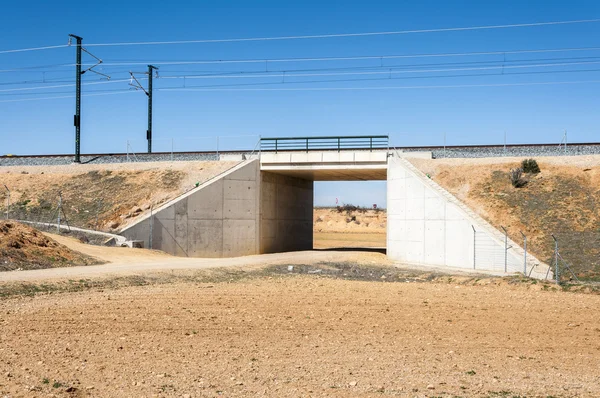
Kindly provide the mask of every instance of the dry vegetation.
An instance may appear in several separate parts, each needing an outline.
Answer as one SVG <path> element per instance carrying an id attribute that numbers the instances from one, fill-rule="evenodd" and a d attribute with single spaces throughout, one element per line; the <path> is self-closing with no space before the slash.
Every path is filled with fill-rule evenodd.
<path id="1" fill-rule="evenodd" d="M 94 258 L 72 250 L 48 237 L 35 229 L 12 221 L 0 221 L 0 271 L 23 270 L 101 264 L 101 262 Z"/>
<path id="2" fill-rule="evenodd" d="M 102 230 L 116 230 L 132 222 L 139 216 L 149 211 L 150 207 L 159 205 L 193 188 L 196 182 L 201 183 L 234 166 L 236 162 L 214 162 L 139 163 L 135 164 L 85 165 L 43 167 L 2 167 L 0 178 L 11 190 L 11 218 L 15 218 L 33 221 L 52 222 L 56 219 L 56 211 L 60 192 L 62 192 L 64 210 L 71 225 Z M 6 191 L 1 191 L 0 196 L 0 210 L 6 213 Z"/>
<path id="3" fill-rule="evenodd" d="M 519 167 L 522 159 L 470 159 L 410 160 L 423 171 L 430 174 L 434 180 L 448 190 L 498 228 L 502 225 L 508 229 L 511 239 L 522 243 L 521 230 L 528 236 L 528 249 L 541 260 L 551 263 L 554 247 L 551 233 L 558 238 L 561 256 L 571 265 L 581 279 L 600 280 L 600 155 L 564 158 L 537 158 L 541 171 L 537 174 L 525 174 L 526 184 L 521 187 L 512 187 L 509 175 L 510 170 Z"/>

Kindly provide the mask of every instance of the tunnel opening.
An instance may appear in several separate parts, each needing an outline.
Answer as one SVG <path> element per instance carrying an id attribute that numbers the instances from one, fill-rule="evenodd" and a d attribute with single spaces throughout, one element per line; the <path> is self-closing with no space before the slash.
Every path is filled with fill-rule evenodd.
<path id="1" fill-rule="evenodd" d="M 313 250 L 341 251 L 365 251 L 386 253 L 387 224 L 386 197 L 387 181 L 379 181 L 368 180 L 364 181 L 318 181 L 314 183 L 313 236 Z"/>

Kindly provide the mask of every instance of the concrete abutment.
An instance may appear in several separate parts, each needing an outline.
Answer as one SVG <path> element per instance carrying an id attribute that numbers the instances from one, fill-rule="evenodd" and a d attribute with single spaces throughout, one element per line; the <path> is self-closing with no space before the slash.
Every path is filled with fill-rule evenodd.
<path id="1" fill-rule="evenodd" d="M 522 272 L 524 268 L 523 251 L 515 242 L 508 241 L 510 248 L 506 251 L 501 233 L 405 160 L 399 152 L 383 150 L 365 153 L 357 150 L 355 155 L 299 153 L 264 156 L 267 161 L 252 159 L 240 163 L 231 169 L 157 209 L 151 217 L 147 216 L 121 232 L 127 239 L 144 241 L 144 245 L 178 256 L 201 257 L 232 257 L 257 254 L 306 250 L 313 249 L 313 225 L 314 181 L 341 180 L 387 180 L 387 255 L 392 259 L 404 263 L 499 272 Z M 533 277 L 545 277 L 547 266 L 528 254 L 527 271 Z"/>

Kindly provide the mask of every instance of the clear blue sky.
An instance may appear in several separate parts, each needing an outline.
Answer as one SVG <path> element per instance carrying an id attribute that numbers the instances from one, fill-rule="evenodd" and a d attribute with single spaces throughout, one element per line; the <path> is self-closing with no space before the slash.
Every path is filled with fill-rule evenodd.
<path id="1" fill-rule="evenodd" d="M 160 67 L 160 78 L 155 81 L 154 110 L 155 150 L 169 150 L 173 139 L 176 150 L 213 149 L 219 136 L 222 150 L 253 147 L 258 136 L 389 134 L 393 145 L 442 145 L 444 132 L 448 144 L 502 143 L 505 130 L 509 142 L 558 142 L 566 128 L 571 141 L 598 141 L 597 127 L 600 83 L 489 87 L 496 84 L 600 80 L 600 50 L 485 56 L 243 64 L 167 65 L 160 62 L 179 61 L 399 55 L 593 47 L 600 46 L 600 23 L 489 30 L 298 40 L 87 48 L 108 65 L 96 69 L 112 76 L 112 80 L 128 79 L 128 71 L 144 72 L 147 60 Z M 590 19 L 600 18 L 600 1 L 311 1 L 282 1 L 95 2 L 35 1 L 5 4 L 0 19 L 0 50 L 66 44 L 69 32 L 84 37 L 84 44 L 103 43 L 262 37 L 389 31 Z M 75 47 L 0 55 L 0 70 L 37 66 L 43 68 L 18 72 L 0 72 L 0 154 L 73 153 L 74 86 L 14 91 L 5 90 L 73 84 L 74 67 L 48 67 L 48 65 L 74 63 Z M 128 82 L 84 86 L 84 94 L 112 94 L 82 98 L 82 152 L 123 152 L 128 139 L 136 151 L 145 149 L 146 97 L 142 92 L 107 92 L 103 90 L 128 90 Z M 327 91 L 160 91 L 168 87 L 183 87 L 184 80 L 165 78 L 206 73 L 262 72 L 267 67 L 276 77 L 185 79 L 185 87 L 197 85 L 255 84 L 238 88 L 329 88 L 407 86 L 484 85 L 476 87 Z M 328 204 L 337 197 L 346 202 L 382 203 L 383 184 L 372 184 L 367 193 L 350 198 L 357 189 L 353 185 L 323 184 L 317 189 L 316 204 Z M 311 80 L 341 80 L 384 78 L 384 74 L 342 75 L 338 73 L 359 71 L 374 72 L 392 69 L 394 79 L 311 83 L 293 83 Z M 282 78 L 277 72 L 307 70 L 322 69 L 314 73 L 328 76 Z M 438 72 L 397 73 L 401 68 L 442 70 Z M 507 68 L 511 65 L 544 65 L 564 62 L 570 65 Z M 86 73 L 83 84 L 99 81 L 100 76 Z M 108 66 L 109 63 L 139 61 L 141 65 Z M 18 102 L 14 100 L 60 96 L 70 97 Z"/>

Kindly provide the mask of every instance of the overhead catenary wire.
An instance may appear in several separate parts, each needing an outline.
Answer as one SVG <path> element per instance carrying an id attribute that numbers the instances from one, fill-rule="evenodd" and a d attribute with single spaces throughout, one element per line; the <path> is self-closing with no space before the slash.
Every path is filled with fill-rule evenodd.
<path id="1" fill-rule="evenodd" d="M 0 103 L 23 102 L 28 101 L 45 100 L 66 99 L 70 99 L 75 97 L 75 95 L 67 95 L 63 96 L 42 97 L 34 98 L 19 99 L 11 100 L 0 100 Z M 96 94 L 82 94 L 82 97 L 92 97 L 99 96 L 114 95 L 130 93 L 135 93 L 135 90 L 120 90 L 120 91 L 100 93 Z"/>
<path id="2" fill-rule="evenodd" d="M 0 92 L 13 92 L 20 91 L 43 90 L 56 88 L 73 87 L 76 85 L 74 84 L 63 84 L 61 85 L 43 86 L 29 87 L 25 87 L 9 89 L 4 89 L 0 90 Z M 83 86 L 97 85 L 104 84 L 111 84 L 125 82 L 129 82 L 129 79 L 122 79 L 118 80 L 104 81 L 99 81 L 91 82 L 83 84 Z M 142 81 L 147 78 L 141 78 Z"/>
<path id="3" fill-rule="evenodd" d="M 600 18 L 595 19 L 590 19 L 559 21 L 539 22 L 515 24 L 487 25 L 481 26 L 459 27 L 407 30 L 391 31 L 327 34 L 267 37 L 243 38 L 215 39 L 189 40 L 162 41 L 132 42 L 98 43 L 87 44 L 86 47 L 99 46 L 124 46 L 147 45 L 188 44 L 213 43 L 236 42 L 261 41 L 292 40 L 307 39 L 339 38 L 348 37 L 380 36 L 409 34 L 451 32 L 460 31 L 487 30 L 547 26 L 593 23 L 600 22 Z M 4 50 L 0 50 L 0 54 L 5 54 L 46 50 L 70 47 L 67 43 L 66 45 L 55 45 L 17 49 Z"/>
<path id="4" fill-rule="evenodd" d="M 589 61 L 587 62 L 557 63 L 545 64 L 517 65 L 507 65 L 483 67 L 457 68 L 433 69 L 399 70 L 368 71 L 354 72 L 315 73 L 293 73 L 279 72 L 275 73 L 271 72 L 265 72 L 253 74 L 239 75 L 212 75 L 168 76 L 162 76 L 161 79 L 204 79 L 227 78 L 265 78 L 274 77 L 279 78 L 286 77 L 304 77 L 327 76 L 364 75 L 390 74 L 411 73 L 420 73 L 464 71 L 489 70 L 506 69 L 532 68 L 536 68 L 560 66 L 599 64 L 600 61 Z"/>
<path id="5" fill-rule="evenodd" d="M 600 18 L 596 19 L 590 19 L 542 22 L 515 24 L 491 25 L 463 27 L 440 28 L 407 30 L 370 32 L 325 34 L 311 35 L 282 36 L 268 37 L 240 38 L 218 39 L 186 40 L 162 41 L 132 42 L 98 43 L 87 44 L 88 47 L 97 46 L 124 46 L 157 45 L 190 44 L 236 42 L 263 41 L 292 40 L 334 38 L 396 35 L 426 33 L 432 33 L 481 30 L 503 29 L 529 27 L 591 23 L 600 22 Z"/>
<path id="6" fill-rule="evenodd" d="M 600 83 L 600 80 L 582 80 L 580 81 L 544 82 L 505 83 L 487 84 L 444 85 L 414 86 L 393 86 L 359 87 L 321 87 L 299 88 L 232 88 L 214 89 L 176 88 L 169 88 L 155 89 L 159 91 L 203 91 L 207 92 L 230 91 L 343 91 L 366 90 L 384 90 L 407 89 L 430 89 L 453 88 L 507 87 L 516 86 L 531 86 L 554 85 L 587 84 L 596 83 Z"/>
<path id="7" fill-rule="evenodd" d="M 500 77 L 500 76 L 548 74 L 576 73 L 595 72 L 600 72 L 600 69 L 578 69 L 574 70 L 546 71 L 531 71 L 500 73 L 473 73 L 465 74 L 418 76 L 406 76 L 394 77 L 372 78 L 344 79 L 328 79 L 293 81 L 260 82 L 246 83 L 218 84 L 184 86 L 183 88 L 203 88 L 232 87 L 265 86 L 278 85 L 322 83 L 332 83 L 365 82 L 397 80 L 428 79 L 453 78 L 468 77 L 488 77 L 493 76 Z M 43 93 L 29 92 L 19 92 L 17 93 L 0 93 L 0 96 L 27 96 L 40 95 Z M 109 90 L 93 90 L 94 93 L 99 92 L 106 92 L 125 91 L 122 89 L 111 89 Z M 63 94 L 70 93 L 70 91 L 58 91 L 60 92 L 44 93 L 42 94 Z M 182 88 L 180 85 L 169 87 L 161 87 L 164 88 Z M 133 91 L 133 88 L 128 89 Z"/>
<path id="8" fill-rule="evenodd" d="M 279 58 L 259 58 L 249 59 L 211 60 L 145 61 L 138 61 L 102 62 L 103 67 L 118 66 L 129 66 L 153 64 L 168 65 L 190 65 L 213 64 L 255 63 L 304 62 L 333 61 L 372 60 L 397 59 L 448 57 L 456 57 L 506 55 L 546 53 L 569 52 L 599 51 L 600 47 L 571 47 L 569 48 L 539 49 L 511 50 L 500 50 L 484 52 L 429 53 L 415 54 L 369 55 L 348 56 L 334 57 L 301 57 Z M 0 73 L 6 72 L 31 73 L 56 73 L 62 71 L 56 70 L 50 70 L 40 71 L 35 69 L 50 68 L 71 67 L 76 65 L 71 63 L 33 66 L 0 70 Z M 504 60 L 501 62 L 520 62 L 526 60 Z M 97 64 L 91 64 L 83 63 L 82 66 L 89 66 Z"/>
<path id="9" fill-rule="evenodd" d="M 600 83 L 600 80 L 582 80 L 578 81 L 540 82 L 484 84 L 448 85 L 401 86 L 358 87 L 320 87 L 298 88 L 218 88 L 214 89 L 206 88 L 158 88 L 154 91 L 171 91 L 175 92 L 180 91 L 227 92 L 256 92 L 263 91 L 270 92 L 293 91 L 365 91 L 388 90 L 406 90 L 429 89 L 439 89 L 499 87 L 536 86 L 564 85 L 587 84 L 595 84 Z M 62 96 L 8 100 L 0 100 L 0 103 L 22 102 L 26 101 L 47 100 L 71 98 L 75 96 L 72 95 L 68 96 Z M 88 97 L 110 95 L 115 95 L 129 93 L 135 93 L 135 90 L 125 90 L 117 92 L 81 95 Z"/>
<path id="10" fill-rule="evenodd" d="M 105 62 L 103 66 L 119 66 L 142 65 L 150 64 L 154 63 L 162 65 L 180 65 L 213 64 L 248 63 L 255 63 L 304 62 L 331 61 L 366 60 L 399 59 L 449 57 L 508 55 L 559 52 L 592 51 L 599 51 L 600 47 L 576 47 L 572 48 L 542 49 L 477 52 L 439 53 L 405 54 L 351 56 L 329 57 L 301 57 L 279 58 L 268 58 L 209 60 L 160 61 L 137 61 Z"/>

